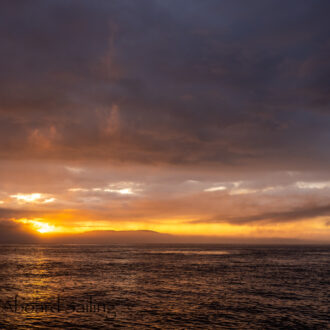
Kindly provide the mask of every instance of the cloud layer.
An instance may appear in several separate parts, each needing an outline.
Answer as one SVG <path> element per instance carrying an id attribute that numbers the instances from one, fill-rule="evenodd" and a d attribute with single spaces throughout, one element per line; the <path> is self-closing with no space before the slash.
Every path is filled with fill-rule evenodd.
<path id="1" fill-rule="evenodd" d="M 325 167 L 329 165 L 329 155 L 325 151 L 330 142 L 328 109 L 329 105 L 329 27 L 327 15 L 329 4 L 325 1 L 294 1 L 284 5 L 274 1 L 253 1 L 248 5 L 243 1 L 191 1 L 188 5 L 180 1 L 99 1 L 95 3 L 88 1 L 46 1 L 2 3 L 1 18 L 1 36 L 2 40 L 0 94 L 1 127 L 0 154 L 7 158 L 34 158 L 110 160 L 114 162 L 182 164 L 271 168 L 294 168 Z"/>
<path id="2" fill-rule="evenodd" d="M 309 232 L 316 237 L 329 238 L 328 218 L 330 146 L 330 63 L 328 57 L 330 47 L 329 2 L 324 0 L 279 2 L 274 0 L 255 1 L 206 0 L 202 1 L 146 0 L 101 1 L 36 0 L 32 1 L 4 1 L 0 6 L 0 71 L 0 216 L 3 221 L 24 218 L 43 218 L 60 226 L 101 227 L 136 229 L 168 230 L 169 226 L 206 233 L 219 224 L 237 227 L 248 226 L 245 233 L 255 235 L 308 236 Z M 293 231 L 284 226 L 298 222 L 304 229 Z M 230 229 L 226 227 L 215 227 L 218 234 Z M 279 233 L 275 224 L 283 224 Z"/>

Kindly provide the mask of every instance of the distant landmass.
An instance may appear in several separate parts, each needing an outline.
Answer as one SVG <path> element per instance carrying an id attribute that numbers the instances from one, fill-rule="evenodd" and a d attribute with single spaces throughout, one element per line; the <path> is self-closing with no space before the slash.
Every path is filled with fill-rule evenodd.
<path id="1" fill-rule="evenodd" d="M 50 243 L 62 243 L 85 244 L 113 244 L 128 243 L 132 244 L 149 243 L 158 244 L 173 243 L 189 243 L 228 244 L 310 244 L 321 243 L 323 242 L 310 241 L 288 238 L 251 238 L 210 236 L 194 235 L 178 235 L 162 233 L 148 230 L 126 231 L 116 231 L 111 230 L 107 231 L 93 231 L 77 234 L 55 235 L 46 235 L 42 241 Z"/>

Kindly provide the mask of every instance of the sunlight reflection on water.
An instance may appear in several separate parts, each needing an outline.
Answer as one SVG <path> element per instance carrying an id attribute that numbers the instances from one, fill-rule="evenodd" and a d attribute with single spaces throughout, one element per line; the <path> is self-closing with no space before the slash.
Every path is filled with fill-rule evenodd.
<path id="1" fill-rule="evenodd" d="M 31 312 L 16 313 L 9 310 L 2 310 L 0 314 L 1 329 L 43 329 L 56 328 L 75 329 L 79 328 L 98 329 L 106 329 L 116 327 L 140 329 L 155 328 L 167 329 L 212 328 L 249 328 L 252 323 L 257 328 L 316 328 L 325 329 L 328 325 L 328 314 L 329 260 L 329 247 L 280 247 L 216 246 L 194 245 L 130 246 L 64 245 L 60 246 L 34 245 L 1 246 L 0 255 L 0 287 L 2 308 L 18 294 L 20 303 L 56 301 L 58 296 L 63 304 L 82 304 L 92 297 L 95 301 L 108 303 L 111 308 L 111 313 L 97 312 L 89 312 L 88 309 L 69 312 L 56 312 L 56 308 L 42 312 L 32 312 L 33 306 L 29 306 Z"/>

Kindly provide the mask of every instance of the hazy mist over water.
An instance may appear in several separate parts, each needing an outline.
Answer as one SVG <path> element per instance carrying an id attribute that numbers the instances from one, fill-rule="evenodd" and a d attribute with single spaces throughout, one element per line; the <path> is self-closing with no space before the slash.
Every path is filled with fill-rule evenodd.
<path id="1" fill-rule="evenodd" d="M 329 328 L 329 296 L 330 246 L 270 246 L 184 245 L 167 245 L 2 245 L 0 256 L 0 281 L 1 303 L 0 325 L 2 329 L 45 329 L 49 328 L 84 329 L 211 329 L 220 328 L 259 329 L 300 328 L 321 329 Z"/>

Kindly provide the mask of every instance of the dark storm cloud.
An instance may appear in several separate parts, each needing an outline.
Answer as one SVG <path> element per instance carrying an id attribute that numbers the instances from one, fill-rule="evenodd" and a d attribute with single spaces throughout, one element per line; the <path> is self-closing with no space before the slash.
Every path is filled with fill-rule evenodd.
<path id="1" fill-rule="evenodd" d="M 330 121 L 329 115 L 330 63 L 328 59 L 330 27 L 327 16 L 330 6 L 328 1 L 291 1 L 284 4 L 277 1 L 146 1 L 5 1 L 1 3 L 0 26 L 1 51 L 0 56 L 0 156 L 13 159 L 36 158 L 95 160 L 108 160 L 122 162 L 225 165 L 229 166 L 286 169 L 324 167 L 329 166 Z"/>
<path id="2" fill-rule="evenodd" d="M 26 231 L 26 229 L 23 225 L 16 223 L 12 221 L 4 221 L 0 220 L 0 242 L 1 244 L 22 243 L 30 243 L 37 242 L 38 240 L 36 236 Z"/>
<path id="3" fill-rule="evenodd" d="M 26 210 L 20 210 L 4 208 L 0 208 L 0 221 L 12 219 L 11 218 L 19 217 L 25 214 L 26 214 Z"/>
<path id="4" fill-rule="evenodd" d="M 12 219 L 17 219 L 23 217 L 36 216 L 40 215 L 40 211 L 26 209 L 4 208 L 0 208 L 0 221 L 8 221 Z"/>
<path id="5" fill-rule="evenodd" d="M 221 219 L 221 217 L 215 217 L 210 219 L 193 221 L 190 223 L 220 223 L 243 224 L 248 224 L 261 222 L 266 223 L 278 223 L 311 219 L 318 217 L 326 216 L 330 216 L 330 205 L 326 205 L 322 206 L 309 206 L 301 207 L 287 211 L 259 213 L 260 214 L 246 216 L 225 218 L 226 219 Z"/>

